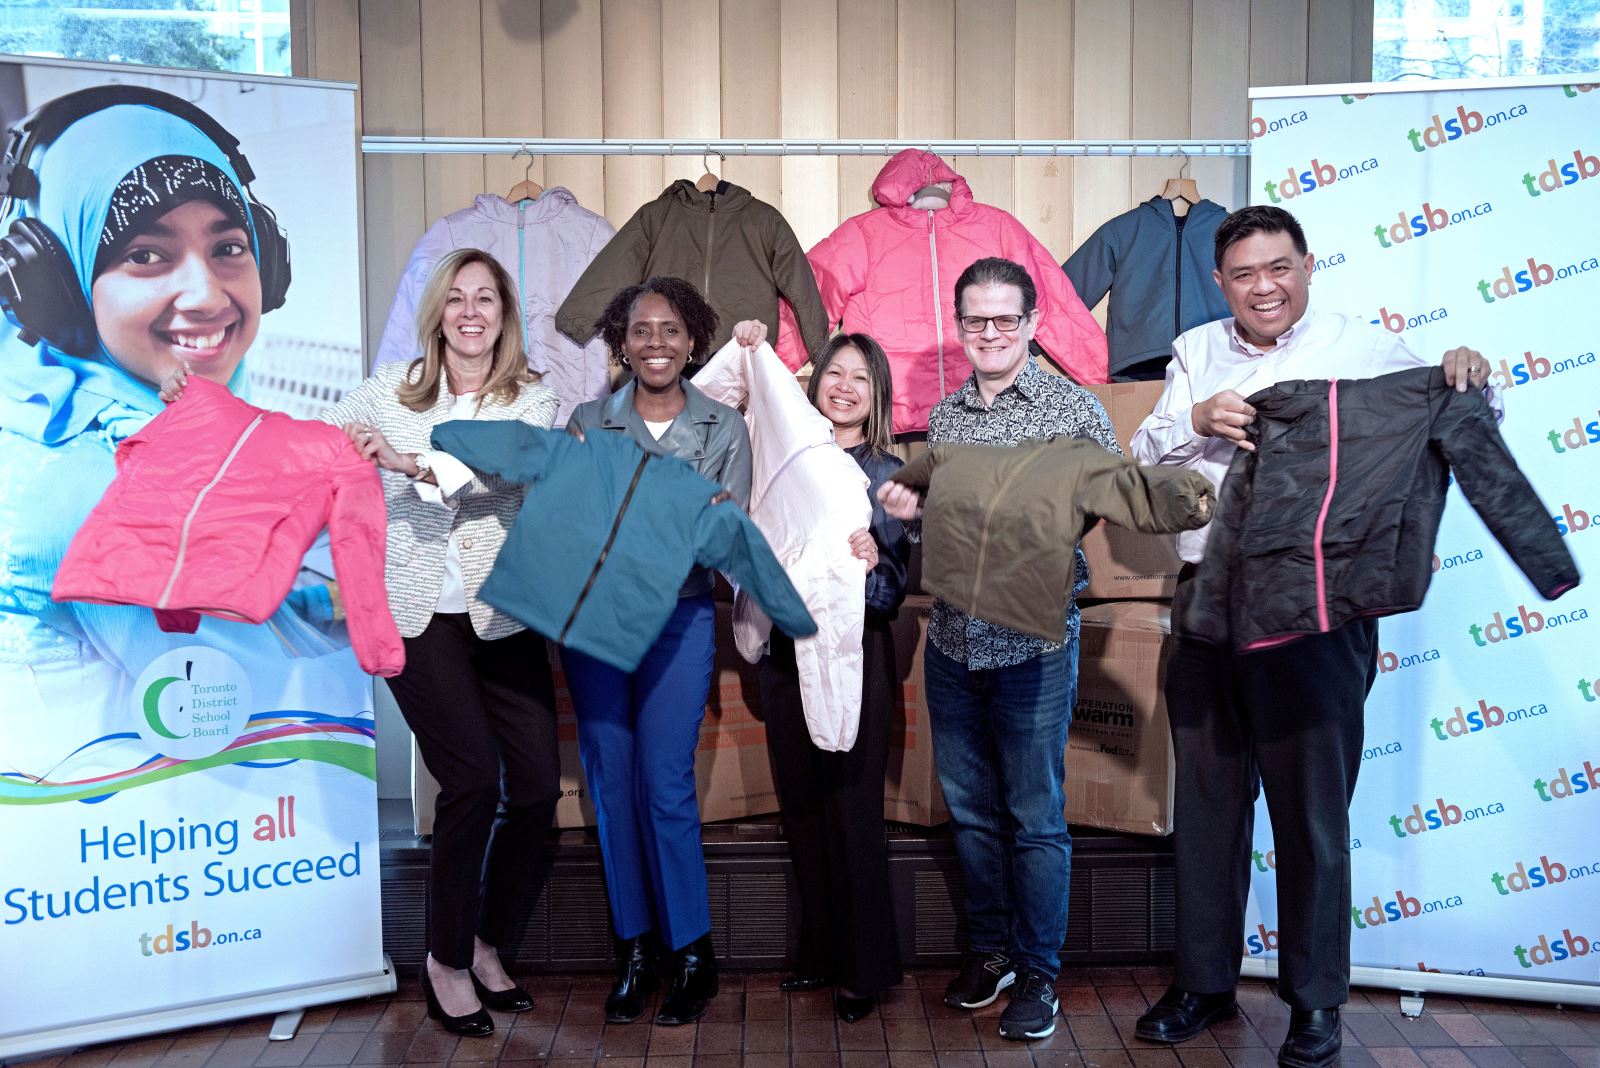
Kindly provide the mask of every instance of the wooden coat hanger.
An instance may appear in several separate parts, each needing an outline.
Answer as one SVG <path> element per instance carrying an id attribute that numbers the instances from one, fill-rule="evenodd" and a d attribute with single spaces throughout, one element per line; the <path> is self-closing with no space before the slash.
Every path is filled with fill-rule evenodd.
<path id="1" fill-rule="evenodd" d="M 711 169 L 709 163 L 709 150 L 703 153 L 702 160 L 706 172 L 695 182 L 697 190 L 704 193 L 710 193 L 716 190 L 720 184 L 721 180 Z M 725 162 L 726 157 L 719 153 L 719 162 Z"/>
<path id="2" fill-rule="evenodd" d="M 535 155 L 523 145 L 513 156 L 513 160 L 519 156 L 526 154 L 529 159 L 529 163 L 525 169 L 524 179 L 515 184 L 504 198 L 513 204 L 523 200 L 537 200 L 543 193 L 545 188 L 531 180 L 531 169 L 535 160 Z"/>
<path id="3" fill-rule="evenodd" d="M 1185 216 L 1190 208 L 1198 204 L 1202 197 L 1194 180 L 1185 175 L 1191 159 L 1185 153 L 1178 177 L 1168 179 L 1161 193 L 1161 197 L 1173 202 L 1173 211 L 1175 216 Z"/>

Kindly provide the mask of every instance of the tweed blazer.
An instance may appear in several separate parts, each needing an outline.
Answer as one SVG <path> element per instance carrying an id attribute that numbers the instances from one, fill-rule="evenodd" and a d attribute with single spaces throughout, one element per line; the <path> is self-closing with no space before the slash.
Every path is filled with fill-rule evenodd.
<path id="1" fill-rule="evenodd" d="M 452 532 L 459 532 L 458 544 L 469 614 L 476 634 L 485 639 L 501 638 L 525 629 L 522 624 L 479 599 L 478 592 L 488 575 L 524 500 L 525 486 L 477 472 L 470 483 L 438 504 L 421 498 L 415 482 L 402 473 L 380 470 L 387 511 L 385 578 L 390 608 L 402 637 L 416 637 L 429 623 L 442 590 L 448 542 Z M 410 363 L 380 365 L 368 378 L 322 414 L 323 420 L 337 425 L 357 420 L 379 428 L 396 452 L 430 452 L 433 428 L 451 419 L 452 398 L 445 380 L 431 409 L 416 412 L 399 402 L 397 391 L 406 380 Z M 509 405 L 486 398 L 476 417 L 480 420 L 516 420 L 538 428 L 551 428 L 560 404 L 556 392 L 541 385 L 527 385 Z"/>

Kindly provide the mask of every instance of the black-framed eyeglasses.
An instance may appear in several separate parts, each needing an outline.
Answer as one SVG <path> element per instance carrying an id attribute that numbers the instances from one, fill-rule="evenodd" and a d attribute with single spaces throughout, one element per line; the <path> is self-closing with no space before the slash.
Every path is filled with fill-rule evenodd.
<path id="1" fill-rule="evenodd" d="M 962 316 L 957 319 L 962 331 L 969 334 L 978 334 L 985 331 L 989 323 L 993 323 L 996 329 L 1003 333 L 1009 333 L 1018 329 L 1026 316 L 1012 314 L 987 317 L 981 316 Z"/>

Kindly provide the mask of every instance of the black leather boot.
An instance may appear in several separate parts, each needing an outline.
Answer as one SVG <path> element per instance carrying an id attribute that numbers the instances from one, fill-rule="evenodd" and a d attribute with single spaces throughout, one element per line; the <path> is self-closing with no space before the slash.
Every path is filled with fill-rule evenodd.
<path id="1" fill-rule="evenodd" d="M 709 932 L 688 945 L 674 952 L 670 964 L 669 985 L 655 1020 L 660 1025 L 673 1026 L 691 1023 L 702 1017 L 718 991 L 718 976 L 711 937 Z"/>
<path id="2" fill-rule="evenodd" d="M 619 966 L 613 987 L 605 1001 L 605 1018 L 608 1023 L 627 1023 L 638 1019 L 644 1012 L 647 999 L 656 987 L 657 979 L 656 957 L 652 949 L 653 937 L 648 934 L 633 938 L 616 940 Z"/>

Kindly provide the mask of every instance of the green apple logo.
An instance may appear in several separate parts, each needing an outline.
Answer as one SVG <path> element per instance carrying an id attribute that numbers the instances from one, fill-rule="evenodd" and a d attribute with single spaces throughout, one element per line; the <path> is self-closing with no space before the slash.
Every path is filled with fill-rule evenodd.
<path id="1" fill-rule="evenodd" d="M 155 680 L 146 690 L 143 700 L 144 715 L 149 726 L 156 735 L 166 739 L 176 740 L 188 737 L 188 732 L 181 734 L 173 733 L 163 722 L 160 712 L 160 704 L 161 696 L 169 686 L 186 680 L 171 675 Z M 191 676 L 193 661 L 185 662 L 185 676 Z M 177 709 L 180 713 L 184 710 L 181 705 Z"/>

